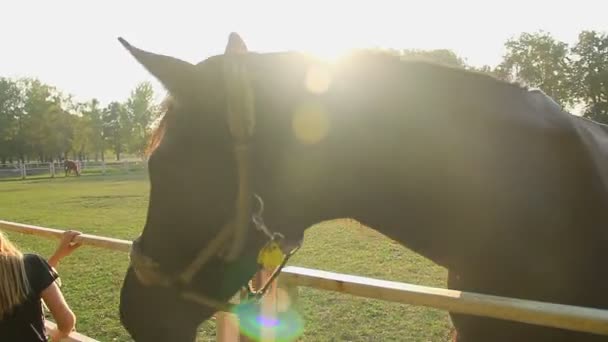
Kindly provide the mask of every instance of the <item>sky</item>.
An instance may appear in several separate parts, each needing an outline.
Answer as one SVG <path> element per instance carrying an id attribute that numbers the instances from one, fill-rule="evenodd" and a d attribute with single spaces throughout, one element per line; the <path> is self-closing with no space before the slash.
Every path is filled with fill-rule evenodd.
<path id="1" fill-rule="evenodd" d="M 546 31 L 558 39 L 572 44 L 581 30 L 608 31 L 608 0 L 580 0 L 574 1 L 552 0 L 471 0 L 363 1 L 359 0 L 255 1 L 237 0 L 207 1 L 106 0 L 102 1 L 62 0 L 51 1 L 19 0 L 4 0 L 0 9 L 0 77 L 35 77 L 75 96 L 77 101 L 87 101 L 95 97 L 103 103 L 125 100 L 140 81 L 152 81 L 160 99 L 165 93 L 161 86 L 132 58 L 115 38 L 121 36 L 135 46 L 153 52 L 170 55 L 195 63 L 209 56 L 222 53 L 230 32 L 235 31 L 241 35 L 252 52 L 295 50 L 305 51 L 324 56 L 333 56 L 346 49 L 366 47 L 435 49 L 450 48 L 473 65 L 495 65 L 501 61 L 504 41 L 523 32 Z"/>

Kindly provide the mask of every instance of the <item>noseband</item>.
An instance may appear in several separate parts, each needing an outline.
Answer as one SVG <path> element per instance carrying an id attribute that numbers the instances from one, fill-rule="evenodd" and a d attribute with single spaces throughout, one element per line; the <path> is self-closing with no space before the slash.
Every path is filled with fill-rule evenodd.
<path id="1" fill-rule="evenodd" d="M 130 264 L 141 284 L 148 286 L 157 286 L 177 288 L 185 299 L 219 310 L 230 310 L 231 303 L 223 303 L 201 294 L 186 290 L 196 274 L 212 257 L 219 257 L 228 262 L 236 260 L 240 255 L 245 243 L 248 229 L 252 223 L 256 228 L 267 236 L 269 241 L 265 248 L 282 240 L 282 234 L 271 232 L 264 224 L 262 218 L 264 205 L 261 198 L 252 192 L 251 181 L 251 153 L 250 142 L 255 130 L 255 117 L 253 92 L 243 59 L 244 55 L 224 54 L 224 82 L 226 86 L 228 123 L 233 142 L 233 149 L 237 170 L 238 190 L 235 202 L 235 215 L 221 228 L 219 232 L 196 256 L 180 273 L 168 275 L 161 270 L 159 263 L 144 254 L 141 248 L 141 236 L 134 241 L 130 253 Z M 278 275 L 288 260 L 297 250 L 299 246 L 283 256 L 283 259 L 266 283 L 256 293 L 249 287 L 249 293 L 259 300 L 264 295 L 272 282 Z M 260 211 L 252 215 L 252 201 L 255 197 L 259 203 Z"/>

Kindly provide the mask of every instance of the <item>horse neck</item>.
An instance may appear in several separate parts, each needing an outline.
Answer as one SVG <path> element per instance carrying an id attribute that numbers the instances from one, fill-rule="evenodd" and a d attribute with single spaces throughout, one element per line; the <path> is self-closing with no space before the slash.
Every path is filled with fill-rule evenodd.
<path id="1" fill-rule="evenodd" d="M 433 213 L 433 197 L 439 196 L 439 188 L 429 188 L 424 185 L 441 176 L 431 171 L 403 176 L 416 167 L 411 162 L 415 157 L 409 151 L 398 149 L 401 134 L 397 126 L 389 124 L 378 125 L 379 118 L 373 119 L 351 115 L 352 123 L 333 121 L 326 137 L 316 144 L 305 144 L 294 139 L 291 127 L 286 125 L 284 129 L 275 129 L 267 135 L 277 137 L 281 131 L 283 137 L 273 141 L 267 140 L 257 146 L 261 151 L 255 159 L 258 183 L 256 187 L 266 202 L 266 219 L 270 228 L 278 230 L 294 239 L 300 238 L 308 227 L 323 221 L 344 218 L 351 218 L 397 241 L 420 254 L 444 265 L 452 259 L 448 232 L 449 226 Z"/>
<path id="2" fill-rule="evenodd" d="M 256 191 L 260 191 L 267 202 L 268 221 L 279 229 L 288 230 L 295 236 L 301 236 L 305 229 L 321 221 L 342 218 L 352 218 L 442 265 L 459 262 L 455 242 L 471 234 L 471 227 L 483 227 L 488 218 L 478 211 L 491 191 L 477 180 L 487 176 L 479 173 L 478 165 L 498 165 L 492 149 L 479 141 L 492 141 L 491 136 L 500 132 L 498 124 L 484 125 L 487 115 L 477 115 L 494 109 L 496 99 L 505 97 L 495 82 L 428 65 L 408 64 L 407 68 L 397 62 L 363 62 L 361 67 L 345 67 L 335 74 L 327 93 L 316 97 L 300 94 L 296 88 L 265 90 L 266 98 L 259 99 L 270 108 L 259 108 L 256 147 Z M 296 116 L 301 107 L 319 111 L 309 118 L 313 124 L 304 129 L 324 129 L 315 141 L 303 139 L 298 133 Z M 492 102 L 477 95 L 488 87 L 492 87 Z M 485 179 L 491 184 L 502 184 L 498 170 L 493 170 L 492 179 Z M 473 194 L 463 199 L 463 194 Z"/>

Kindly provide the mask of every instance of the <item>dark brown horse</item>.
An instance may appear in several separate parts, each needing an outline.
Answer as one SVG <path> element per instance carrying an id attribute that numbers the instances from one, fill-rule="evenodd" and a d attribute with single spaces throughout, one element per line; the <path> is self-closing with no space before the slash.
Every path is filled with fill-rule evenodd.
<path id="1" fill-rule="evenodd" d="M 301 241 L 305 229 L 318 222 L 336 218 L 354 218 L 449 270 L 449 288 L 520 298 L 608 309 L 608 272 L 604 271 L 608 254 L 608 129 L 602 125 L 565 113 L 543 94 L 478 73 L 377 54 L 357 53 L 332 66 L 298 53 L 249 54 L 237 35 L 232 35 L 226 54 L 209 58 L 195 65 L 174 58 L 145 52 L 121 41 L 134 57 L 167 87 L 172 97 L 155 140 L 155 148 L 149 159 L 151 188 L 148 216 L 121 290 L 121 321 L 136 341 L 194 341 L 197 325 L 211 317 L 220 304 L 236 293 L 259 270 L 255 257 L 267 238 L 248 220 L 255 207 L 254 192 L 265 201 L 264 219 L 266 226 L 285 235 L 287 243 Z M 606 341 L 607 337 L 453 313 L 451 317 L 460 341 Z M 184 297 L 188 291 L 210 300 L 204 305 Z M 196 267 L 191 267 L 202 252 L 214 252 Z"/>
<path id="2" fill-rule="evenodd" d="M 75 162 L 76 161 L 68 160 L 67 159 L 64 161 L 64 165 L 65 175 L 67 178 L 68 174 L 72 172 L 76 174 L 76 176 L 80 176 L 80 170 L 79 163 Z"/>

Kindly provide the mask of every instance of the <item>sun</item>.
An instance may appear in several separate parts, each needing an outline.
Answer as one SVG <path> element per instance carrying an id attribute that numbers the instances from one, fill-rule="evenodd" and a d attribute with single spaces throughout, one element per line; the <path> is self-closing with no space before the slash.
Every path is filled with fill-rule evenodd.
<path id="1" fill-rule="evenodd" d="M 313 55 L 319 58 L 328 62 L 334 62 L 338 60 L 346 54 L 346 50 L 340 49 L 317 49 L 319 50 L 309 52 Z"/>
<path id="2" fill-rule="evenodd" d="M 334 63 L 347 54 L 349 50 L 343 47 L 339 46 L 329 43 L 319 42 L 315 42 L 315 44 L 307 44 L 308 46 L 303 50 L 313 56 L 322 60 L 330 63 Z"/>

